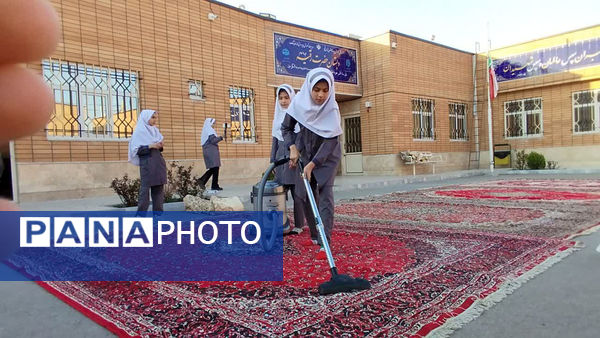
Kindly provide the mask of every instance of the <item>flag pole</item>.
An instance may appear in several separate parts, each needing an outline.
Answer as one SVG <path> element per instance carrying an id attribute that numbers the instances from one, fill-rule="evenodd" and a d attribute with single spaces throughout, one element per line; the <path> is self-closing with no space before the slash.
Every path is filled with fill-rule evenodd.
<path id="1" fill-rule="evenodd" d="M 488 135 L 489 153 L 490 163 L 489 161 L 490 169 L 490 173 L 494 173 L 494 159 L 493 148 L 492 125 L 492 114 L 491 103 L 490 80 L 490 66 L 486 59 L 486 67 L 487 89 L 487 100 L 488 110 L 487 114 L 488 126 Z M 488 60 L 492 60 L 490 58 L 491 40 L 488 40 L 489 45 L 488 46 L 488 51 L 487 56 Z M 489 36 L 489 29 L 488 34 Z"/>

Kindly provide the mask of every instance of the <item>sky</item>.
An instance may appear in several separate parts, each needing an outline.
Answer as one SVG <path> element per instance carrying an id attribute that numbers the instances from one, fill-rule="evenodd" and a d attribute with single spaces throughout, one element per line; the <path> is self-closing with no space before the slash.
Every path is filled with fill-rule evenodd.
<path id="1" fill-rule="evenodd" d="M 318 29 L 342 35 L 352 34 L 367 38 L 392 30 L 415 37 L 435 42 L 465 51 L 474 52 L 477 41 L 480 46 L 479 51 L 488 51 L 488 40 L 491 40 L 491 48 L 494 49 L 600 24 L 600 0 L 557 1 L 553 0 L 504 0 L 500 1 L 444 0 L 300 0 L 221 0 L 221 2 L 237 7 L 244 5 L 246 10 L 256 13 L 263 12 L 274 14 L 278 20 Z"/>

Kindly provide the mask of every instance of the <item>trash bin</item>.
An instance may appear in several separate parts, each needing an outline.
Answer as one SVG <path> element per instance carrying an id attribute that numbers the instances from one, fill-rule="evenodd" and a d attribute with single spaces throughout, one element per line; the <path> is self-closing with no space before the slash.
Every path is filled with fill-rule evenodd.
<path id="1" fill-rule="evenodd" d="M 511 167 L 511 148 L 510 144 L 498 144 L 494 145 L 494 167 Z"/>
<path id="2" fill-rule="evenodd" d="M 284 230 L 289 227 L 289 221 L 286 214 L 286 201 L 287 195 L 283 186 L 274 181 L 267 181 L 263 191 L 263 211 L 281 211 L 283 214 L 283 224 Z M 253 205 L 255 211 L 258 211 L 258 195 L 260 182 L 253 186 L 251 194 L 251 202 Z"/>

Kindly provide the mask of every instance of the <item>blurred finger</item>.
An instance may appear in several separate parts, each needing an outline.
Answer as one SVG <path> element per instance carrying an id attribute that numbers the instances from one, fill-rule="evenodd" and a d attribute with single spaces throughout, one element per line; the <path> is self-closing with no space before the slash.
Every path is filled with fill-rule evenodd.
<path id="1" fill-rule="evenodd" d="M 44 127 L 48 120 L 53 108 L 53 99 L 50 88 L 44 82 L 40 75 L 19 65 L 6 65 L 0 67 L 0 115 L 2 118 L 2 123 L 0 123 L 0 144 L 38 131 Z"/>
<path id="2" fill-rule="evenodd" d="M 0 211 L 18 211 L 20 210 L 16 204 L 12 202 L 5 199 L 0 198 Z"/>
<path id="3" fill-rule="evenodd" d="M 59 24 L 58 17 L 53 7 L 46 0 L 4 0 L 0 2 L 0 13 L 2 13 L 2 20 L 0 20 L 0 43 L 3 53 L 0 53 L 0 63 L 18 63 L 38 60 L 51 54 L 54 50 L 58 41 L 59 33 Z"/>

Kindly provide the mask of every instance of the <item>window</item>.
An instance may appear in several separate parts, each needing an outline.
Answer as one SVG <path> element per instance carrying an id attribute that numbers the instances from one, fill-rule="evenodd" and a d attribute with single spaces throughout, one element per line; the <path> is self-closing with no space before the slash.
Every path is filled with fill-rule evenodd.
<path id="1" fill-rule="evenodd" d="M 253 89 L 241 87 L 230 87 L 229 90 L 230 115 L 231 119 L 231 137 L 234 142 L 255 142 L 254 106 L 254 94 Z"/>
<path id="2" fill-rule="evenodd" d="M 434 121 L 435 101 L 430 99 L 414 98 L 412 101 L 413 125 L 413 138 L 415 139 L 434 140 Z"/>
<path id="3" fill-rule="evenodd" d="M 541 136 L 543 132 L 542 115 L 542 98 L 530 98 L 505 102 L 504 101 L 505 131 L 505 138 Z"/>
<path id="4" fill-rule="evenodd" d="M 139 80 L 137 72 L 108 68 L 55 60 L 42 60 L 43 77 L 53 91 L 55 102 L 54 110 L 46 127 L 48 139 L 91 140 L 106 139 L 115 140 L 126 140 L 131 137 L 138 117 L 138 86 Z"/>
<path id="5" fill-rule="evenodd" d="M 592 90 L 577 92 L 572 93 L 573 117 L 573 129 L 574 133 L 599 132 L 600 128 L 599 124 L 600 118 L 600 89 Z"/>
<path id="6" fill-rule="evenodd" d="M 190 99 L 195 100 L 204 100 L 203 89 L 203 83 L 202 81 L 194 80 L 189 80 L 188 83 L 189 88 L 188 90 Z"/>
<path id="7" fill-rule="evenodd" d="M 467 105 L 462 103 L 449 103 L 449 116 L 450 140 L 467 140 Z"/>
<path id="8" fill-rule="evenodd" d="M 345 129 L 344 127 L 345 134 L 344 132 L 344 145 L 346 153 L 358 153 L 362 152 L 361 127 L 360 115 L 357 117 L 344 118 Z"/>

